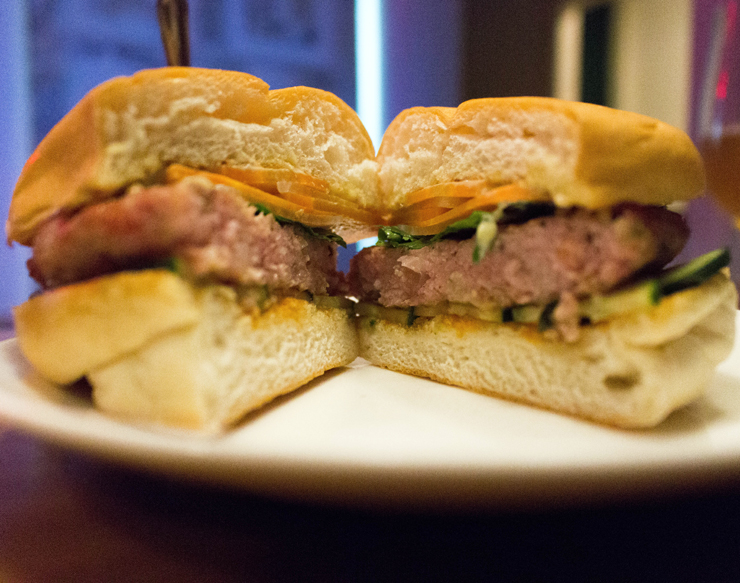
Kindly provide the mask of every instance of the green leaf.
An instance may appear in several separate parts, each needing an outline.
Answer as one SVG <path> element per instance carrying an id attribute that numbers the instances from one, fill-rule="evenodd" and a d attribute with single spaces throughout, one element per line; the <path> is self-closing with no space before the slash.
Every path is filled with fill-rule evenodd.
<path id="1" fill-rule="evenodd" d="M 378 232 L 378 240 L 377 245 L 394 248 L 419 249 L 445 239 L 465 239 L 476 236 L 476 245 L 473 252 L 473 262 L 478 263 L 492 247 L 495 242 L 498 232 L 497 225 L 504 224 L 520 224 L 532 218 L 551 215 L 555 208 L 550 202 L 532 202 L 502 203 L 492 212 L 474 211 L 465 218 L 450 225 L 438 234 L 425 236 L 414 236 L 397 227 L 381 227 Z"/>
<path id="2" fill-rule="evenodd" d="M 347 243 L 342 237 L 328 229 L 321 228 L 309 227 L 300 223 L 294 222 L 293 223 L 301 228 L 309 235 L 315 238 L 331 242 L 339 245 L 345 248 L 347 247 Z"/>
<path id="3" fill-rule="evenodd" d="M 396 227 L 380 227 L 378 233 L 378 245 L 394 248 L 401 247 L 412 249 L 419 249 L 429 244 L 430 237 L 419 237 L 411 235 Z"/>
<path id="4" fill-rule="evenodd" d="M 297 226 L 307 235 L 317 239 L 334 243 L 346 248 L 347 244 L 342 237 L 328 229 L 315 227 L 310 227 L 299 222 L 284 218 L 274 214 L 268 208 L 261 204 L 251 202 L 249 203 L 257 209 L 257 214 L 261 214 L 268 215 L 272 214 L 277 222 L 282 225 L 288 224 Z"/>
<path id="5" fill-rule="evenodd" d="M 484 215 L 489 214 L 481 211 L 474 211 L 471 215 L 450 225 L 438 234 L 426 236 L 415 236 L 408 233 L 397 227 L 380 227 L 378 233 L 378 241 L 377 245 L 394 248 L 419 249 L 447 238 L 459 237 L 461 235 L 466 235 L 462 238 L 468 238 L 473 236 L 474 232 Z"/>
<path id="6" fill-rule="evenodd" d="M 466 231 L 471 231 L 470 236 L 472 236 L 472 231 L 476 230 L 480 223 L 489 213 L 482 211 L 473 211 L 469 216 L 450 225 L 441 232 L 431 237 L 437 241 L 446 238 L 450 238 L 451 235 L 456 235 Z"/>
<path id="7" fill-rule="evenodd" d="M 270 210 L 265 206 L 259 203 L 251 202 L 249 204 L 257 209 L 257 214 L 269 215 L 272 214 Z"/>

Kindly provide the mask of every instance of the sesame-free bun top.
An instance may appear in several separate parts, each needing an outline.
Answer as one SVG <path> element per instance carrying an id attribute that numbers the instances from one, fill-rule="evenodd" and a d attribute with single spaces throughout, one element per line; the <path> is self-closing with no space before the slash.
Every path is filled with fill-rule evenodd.
<path id="1" fill-rule="evenodd" d="M 15 188 L 7 224 L 8 239 L 29 245 L 39 224 L 60 210 L 78 208 L 109 197 L 132 183 L 153 181 L 170 162 L 201 169 L 214 169 L 222 164 L 239 169 L 289 169 L 327 181 L 333 192 L 364 207 L 376 204 L 377 175 L 373 144 L 356 113 L 334 94 L 305 86 L 273 90 L 259 78 L 240 72 L 193 68 L 170 67 L 142 71 L 130 77 L 115 78 L 94 88 L 50 131 L 27 162 Z"/>
<path id="2" fill-rule="evenodd" d="M 689 137 L 681 130 L 646 116 L 596 105 L 539 97 L 471 99 L 456 108 L 436 107 L 416 107 L 401 112 L 387 129 L 378 153 L 380 183 L 385 208 L 394 210 L 404 205 L 408 195 L 424 187 L 450 182 L 484 179 L 495 185 L 513 183 L 546 191 L 558 206 L 580 205 L 589 208 L 598 208 L 626 201 L 660 205 L 697 197 L 704 189 L 704 173 L 701 157 Z"/>

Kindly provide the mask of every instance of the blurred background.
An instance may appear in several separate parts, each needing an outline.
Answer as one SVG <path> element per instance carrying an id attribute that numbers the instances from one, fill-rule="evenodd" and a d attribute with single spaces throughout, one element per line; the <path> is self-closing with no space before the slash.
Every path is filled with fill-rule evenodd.
<path id="1" fill-rule="evenodd" d="M 727 3 L 713 0 L 189 0 L 192 65 L 240 70 L 259 76 L 275 88 L 302 84 L 331 90 L 357 109 L 377 146 L 387 124 L 402 109 L 416 105 L 455 105 L 464 100 L 486 96 L 545 95 L 593 102 L 647 114 L 687 130 L 695 138 L 702 85 L 710 58 L 713 18 Z M 14 184 L 26 158 L 46 132 L 92 87 L 111 77 L 166 64 L 156 17 L 156 0 L 2 0 L 0 9 L 0 210 L 5 218 Z M 685 211 L 694 233 L 682 257 L 689 257 L 724 245 L 734 250 L 734 272 L 740 274 L 740 239 L 729 218 L 706 197 L 690 204 Z M 27 249 L 0 247 L 0 319 L 8 321 L 11 306 L 25 300 L 34 288 L 25 271 Z"/>

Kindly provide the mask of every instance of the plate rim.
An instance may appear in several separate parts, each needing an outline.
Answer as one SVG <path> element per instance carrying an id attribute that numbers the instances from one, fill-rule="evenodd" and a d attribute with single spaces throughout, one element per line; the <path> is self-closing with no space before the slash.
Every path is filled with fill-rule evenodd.
<path id="1" fill-rule="evenodd" d="M 223 436 L 204 437 L 187 432 L 157 430 L 107 417 L 91 408 L 86 409 L 103 425 L 115 425 L 119 431 L 100 435 L 92 425 L 73 431 L 58 420 L 71 414 L 68 406 L 45 399 L 39 394 L 32 404 L 27 396 L 11 392 L 0 381 L 0 436 L 6 429 L 14 429 L 67 449 L 110 463 L 152 475 L 286 499 L 356 506 L 429 507 L 484 507 L 558 506 L 597 500 L 608 500 L 690 490 L 740 481 L 740 440 L 708 457 L 701 455 L 642 456 L 631 460 L 610 458 L 598 463 L 591 459 L 576 463 L 572 460 L 536 465 L 530 463 L 473 465 L 464 461 L 459 464 L 426 462 L 411 464 L 398 461 L 313 459 L 293 455 L 241 453 L 213 449 Z M 21 353 L 14 338 L 0 342 L 2 361 L 9 347 Z M 44 415 L 32 416 L 33 404 L 53 412 L 52 422 Z"/>

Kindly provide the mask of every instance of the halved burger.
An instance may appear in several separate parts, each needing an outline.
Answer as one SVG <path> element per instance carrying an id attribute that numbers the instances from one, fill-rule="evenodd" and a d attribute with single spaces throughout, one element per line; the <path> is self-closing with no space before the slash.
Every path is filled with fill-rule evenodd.
<path id="1" fill-rule="evenodd" d="M 376 365 L 626 428 L 652 426 L 700 394 L 732 347 L 737 296 L 727 274 L 728 252 L 721 249 L 679 268 L 667 269 L 690 235 L 685 221 L 667 205 L 699 196 L 705 187 L 702 160 L 687 134 L 649 117 L 589 104 L 525 97 L 471 100 L 455 108 L 412 108 L 401 113 L 389 126 L 378 152 L 382 213 L 390 226 L 380 228 L 378 245 L 361 251 L 353 260 L 350 275 L 351 292 L 359 299 L 360 354 Z"/>
<path id="2" fill-rule="evenodd" d="M 332 368 L 351 362 L 357 356 L 357 342 L 343 274 L 336 270 L 337 246 L 378 220 L 371 209 L 377 194 L 377 174 L 372 143 L 355 112 L 333 94 L 304 86 L 271 91 L 263 81 L 246 73 L 175 67 L 138 72 L 133 77 L 113 79 L 92 90 L 42 141 L 23 169 L 13 196 L 7 227 L 8 239 L 33 248 L 29 270 L 41 291 L 13 312 L 20 349 L 43 376 L 60 384 L 88 378 L 95 404 L 102 410 L 129 419 L 216 431 L 232 425 L 250 411 Z"/>

